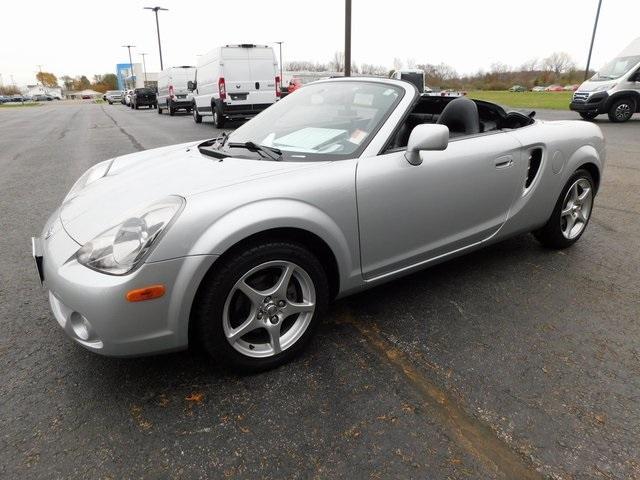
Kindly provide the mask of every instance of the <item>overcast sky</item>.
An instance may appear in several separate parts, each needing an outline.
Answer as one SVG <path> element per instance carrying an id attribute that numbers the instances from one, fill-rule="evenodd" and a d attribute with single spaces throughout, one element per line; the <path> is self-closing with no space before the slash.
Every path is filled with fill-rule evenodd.
<path id="1" fill-rule="evenodd" d="M 471 73 L 481 68 L 488 69 L 495 61 L 517 66 L 531 58 L 542 58 L 555 51 L 567 51 L 581 67 L 585 64 L 598 0 L 353 0 L 353 61 L 392 67 L 394 58 L 413 59 L 418 63 L 448 63 L 461 73 Z M 26 4 L 16 1 L 3 2 L 0 30 L 0 72 L 4 84 L 10 84 L 12 74 L 18 86 L 34 82 L 38 63 L 58 76 L 114 72 L 116 63 L 128 63 L 127 50 L 120 45 L 129 43 L 137 46 L 133 51 L 134 62 L 140 61 L 139 52 L 147 52 L 147 71 L 159 71 L 159 61 L 153 12 L 141 9 L 155 4 L 138 0 L 111 0 L 107 2 L 58 2 L 32 0 Z M 158 0 L 169 12 L 160 12 L 164 66 L 195 64 L 196 56 L 224 43 L 271 43 L 282 40 L 284 61 L 295 60 L 329 61 L 335 51 L 344 49 L 344 0 L 308 0 L 286 1 L 244 0 L 240 2 L 222 2 L 214 0 Z M 640 0 L 604 0 L 591 64 L 597 68 L 617 54 L 623 47 L 640 34 L 634 26 L 640 15 Z"/>

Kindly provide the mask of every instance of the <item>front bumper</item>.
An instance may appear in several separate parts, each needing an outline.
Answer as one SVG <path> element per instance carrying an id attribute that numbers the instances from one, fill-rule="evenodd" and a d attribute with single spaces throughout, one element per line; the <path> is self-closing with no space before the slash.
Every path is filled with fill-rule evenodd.
<path id="1" fill-rule="evenodd" d="M 81 247 L 60 227 L 47 238 L 35 243 L 41 246 L 42 273 L 54 316 L 69 337 L 86 348 L 97 353 L 110 356 L 133 356 L 179 350 L 188 347 L 188 330 L 190 310 L 200 281 L 213 263 L 215 256 L 191 256 L 155 262 L 146 263 L 130 274 L 122 276 L 107 275 L 84 267 L 75 260 L 75 252 Z M 126 293 L 133 289 L 141 288 L 159 283 L 166 287 L 165 295 L 156 299 L 138 302 L 126 301 Z"/>
<path id="2" fill-rule="evenodd" d="M 607 107 L 608 93 L 606 92 L 598 92 L 591 95 L 585 100 L 578 100 L 574 99 L 570 104 L 570 110 L 578 112 L 582 112 L 602 114 L 607 112 Z"/>

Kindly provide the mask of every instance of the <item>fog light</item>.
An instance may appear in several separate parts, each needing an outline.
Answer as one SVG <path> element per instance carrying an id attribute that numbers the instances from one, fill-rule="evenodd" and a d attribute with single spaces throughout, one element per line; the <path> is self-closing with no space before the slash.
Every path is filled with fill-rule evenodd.
<path id="1" fill-rule="evenodd" d="M 90 335 L 90 325 L 86 318 L 77 312 L 74 311 L 70 316 L 69 319 L 72 328 L 74 332 L 78 338 L 85 341 L 89 339 Z"/>

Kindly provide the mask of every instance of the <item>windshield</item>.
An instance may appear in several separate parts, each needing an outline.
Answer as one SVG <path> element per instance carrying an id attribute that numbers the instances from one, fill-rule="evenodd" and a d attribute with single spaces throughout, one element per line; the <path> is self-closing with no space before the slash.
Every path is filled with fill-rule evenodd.
<path id="1" fill-rule="evenodd" d="M 608 63 L 597 72 L 591 79 L 593 81 L 598 81 L 609 80 L 619 78 L 640 62 L 640 55 L 635 56 L 618 57 Z"/>
<path id="2" fill-rule="evenodd" d="M 334 160 L 346 158 L 352 158 L 362 151 L 402 97 L 404 90 L 394 85 L 363 81 L 351 81 L 347 82 L 327 82 L 307 85 L 273 105 L 256 117 L 233 132 L 225 143 L 223 149 L 229 155 L 242 156 L 248 153 L 253 159 L 255 153 L 228 148 L 230 144 L 250 142 L 267 147 L 275 148 L 282 152 L 282 160 Z"/>

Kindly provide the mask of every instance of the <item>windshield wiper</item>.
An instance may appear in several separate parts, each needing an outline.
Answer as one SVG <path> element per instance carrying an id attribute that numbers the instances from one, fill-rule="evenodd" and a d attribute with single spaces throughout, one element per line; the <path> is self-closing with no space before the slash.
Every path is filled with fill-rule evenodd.
<path id="1" fill-rule="evenodd" d="M 219 152 L 210 148 L 220 141 L 221 137 L 217 137 L 206 141 L 198 145 L 198 149 L 201 154 L 219 159 L 227 158 L 225 157 L 229 156 Z M 223 142 L 226 140 L 226 136 L 222 136 Z M 223 132 L 225 135 L 227 134 Z"/>
<path id="2" fill-rule="evenodd" d="M 254 143 L 254 142 L 249 141 L 247 142 L 230 142 L 228 145 L 229 148 L 245 148 L 245 149 L 263 154 L 275 161 L 280 161 L 282 158 L 282 151 L 274 147 L 270 147 Z"/>

